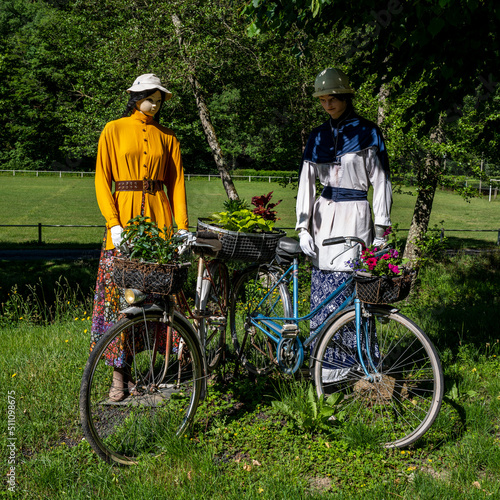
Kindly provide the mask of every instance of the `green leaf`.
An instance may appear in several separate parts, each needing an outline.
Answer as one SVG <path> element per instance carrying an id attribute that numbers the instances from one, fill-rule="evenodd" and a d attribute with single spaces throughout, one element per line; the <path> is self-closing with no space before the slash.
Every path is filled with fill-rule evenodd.
<path id="1" fill-rule="evenodd" d="M 341 393 L 336 393 L 331 395 L 327 398 L 326 402 L 328 405 L 333 407 L 339 404 L 344 398 L 343 394 Z"/>
<path id="2" fill-rule="evenodd" d="M 441 19 L 435 17 L 429 22 L 428 26 L 428 30 L 432 35 L 434 37 L 442 30 L 446 23 Z"/>

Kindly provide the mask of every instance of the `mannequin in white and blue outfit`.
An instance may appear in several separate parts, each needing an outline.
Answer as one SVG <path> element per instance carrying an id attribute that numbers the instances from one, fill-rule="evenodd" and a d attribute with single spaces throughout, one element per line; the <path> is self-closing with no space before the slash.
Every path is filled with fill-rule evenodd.
<path id="1" fill-rule="evenodd" d="M 357 115 L 352 104 L 353 90 L 350 86 L 346 75 L 340 70 L 329 68 L 317 75 L 313 97 L 317 97 L 330 118 L 311 132 L 303 156 L 300 174 L 296 208 L 297 223 L 296 228 L 299 232 L 301 249 L 312 260 L 311 295 L 311 310 L 323 301 L 327 296 L 350 276 L 350 268 L 345 262 L 357 256 L 357 248 L 338 256 L 344 249 L 344 245 L 321 246 L 324 239 L 341 236 L 358 236 L 368 245 L 383 243 L 385 229 L 391 225 L 390 214 L 392 202 L 392 189 L 390 180 L 388 159 L 383 137 L 377 125 Z M 312 318 L 310 328 L 313 333 L 353 290 L 346 289 L 343 294 Z M 367 195 L 370 184 L 373 188 L 373 223 Z M 316 199 L 316 182 L 317 178 L 323 187 L 321 195 Z M 346 343 L 355 340 L 346 338 Z"/>

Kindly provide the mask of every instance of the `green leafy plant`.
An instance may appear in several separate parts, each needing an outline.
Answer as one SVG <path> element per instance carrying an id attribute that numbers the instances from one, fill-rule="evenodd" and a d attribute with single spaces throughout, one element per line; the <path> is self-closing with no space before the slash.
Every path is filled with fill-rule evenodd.
<path id="1" fill-rule="evenodd" d="M 214 213 L 210 218 L 215 224 L 224 229 L 232 231 L 251 233 L 272 231 L 276 220 L 276 212 L 272 209 L 281 202 L 281 200 L 275 204 L 269 203 L 273 193 L 271 192 L 266 195 L 252 198 L 252 203 L 256 208 L 252 210 L 248 209 L 245 201 L 235 200 L 230 200 L 224 203 L 225 211 Z"/>
<path id="2" fill-rule="evenodd" d="M 233 231 L 251 233 L 265 231 L 272 231 L 274 225 L 273 221 L 267 221 L 260 216 L 247 209 L 243 209 L 231 213 L 227 212 L 221 212 L 213 214 L 211 218 L 221 228 Z"/>
<path id="3" fill-rule="evenodd" d="M 237 199 L 238 200 L 231 199 L 229 199 L 223 202 L 223 206 L 226 212 L 231 213 L 244 209 L 248 209 L 248 205 L 246 201 Z"/>
<path id="4" fill-rule="evenodd" d="M 447 238 L 441 234 L 441 231 L 436 223 L 432 229 L 428 229 L 424 235 L 416 241 L 416 245 L 420 253 L 419 264 L 422 265 L 429 263 L 430 261 L 434 261 L 438 262 L 443 259 L 447 245 Z M 445 221 L 440 221 L 441 227 L 442 227 Z"/>
<path id="5" fill-rule="evenodd" d="M 123 241 L 130 249 L 129 258 L 162 264 L 173 262 L 179 262 L 180 258 L 178 250 L 184 240 L 174 235 L 172 227 L 168 228 L 160 229 L 155 222 L 148 220 L 150 217 L 140 216 L 136 216 L 128 221 L 127 225 L 122 233 Z"/>
<path id="6" fill-rule="evenodd" d="M 326 400 L 323 394 L 318 398 L 312 385 L 309 384 L 304 398 L 297 394 L 295 398 L 285 398 L 285 401 L 272 401 L 272 406 L 278 411 L 291 419 L 300 430 L 304 432 L 311 433 L 318 431 L 331 429 L 332 425 L 343 420 L 343 412 L 338 412 L 336 407 L 343 397 L 343 394 L 331 394 Z"/>

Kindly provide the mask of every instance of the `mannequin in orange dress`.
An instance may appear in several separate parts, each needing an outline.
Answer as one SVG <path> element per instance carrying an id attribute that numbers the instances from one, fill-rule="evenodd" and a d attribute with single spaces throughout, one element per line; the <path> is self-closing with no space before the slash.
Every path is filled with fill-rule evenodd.
<path id="1" fill-rule="evenodd" d="M 172 95 L 161 83 L 160 79 L 154 74 L 146 74 L 138 77 L 127 91 L 130 97 L 123 117 L 107 123 L 99 139 L 95 181 L 97 202 L 106 222 L 106 228 L 100 260 L 94 302 L 91 336 L 91 349 L 113 324 L 122 317 L 119 313 L 126 305 L 120 289 L 114 285 L 112 278 L 113 261 L 119 250 L 123 229 L 130 219 L 138 215 L 147 216 L 161 228 L 172 227 L 174 218 L 179 234 L 188 233 L 188 220 L 183 168 L 179 143 L 173 131 L 159 124 L 156 118 L 165 100 L 170 99 Z M 116 352 L 106 361 L 114 368 L 110 399 L 119 401 L 127 397 L 130 378 L 125 367 L 125 352 Z M 116 188 L 112 192 L 112 182 Z"/>

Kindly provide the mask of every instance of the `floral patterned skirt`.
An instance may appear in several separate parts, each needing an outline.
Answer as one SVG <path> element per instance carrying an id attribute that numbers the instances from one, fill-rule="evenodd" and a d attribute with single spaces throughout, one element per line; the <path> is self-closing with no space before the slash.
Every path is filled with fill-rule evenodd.
<path id="1" fill-rule="evenodd" d="M 323 271 L 313 265 L 311 280 L 311 311 L 313 310 L 335 290 L 347 280 L 353 274 L 349 272 Z M 353 284 L 344 289 L 342 293 L 332 301 L 323 307 L 311 320 L 310 327 L 311 331 L 316 330 L 345 300 L 348 296 L 352 294 L 353 288 Z"/>
<path id="2" fill-rule="evenodd" d="M 117 253 L 116 249 L 106 250 L 106 235 L 105 233 L 101 252 L 95 290 L 90 343 L 90 351 L 92 351 L 96 344 L 113 325 L 126 315 L 119 312 L 128 306 L 123 294 L 123 290 L 115 285 L 112 274 L 113 270 L 113 262 Z M 107 349 L 104 354 L 108 365 L 119 368 L 131 363 L 131 352 L 129 339 L 125 337 L 119 342 L 113 342 Z M 160 330 L 148 331 L 149 336 L 153 334 L 156 336 L 155 348 L 161 353 L 165 352 L 167 333 L 167 326 L 162 324 Z M 142 324 L 141 328 L 136 328 L 134 334 L 134 351 L 139 352 L 144 350 L 145 339 L 149 345 L 145 331 L 146 327 Z M 151 295 L 146 298 L 145 304 L 154 302 L 155 296 Z"/>
<path id="3" fill-rule="evenodd" d="M 323 383 L 339 381 L 345 379 L 352 370 L 362 371 L 357 348 L 356 330 L 355 325 L 349 324 L 336 333 L 330 346 L 326 349 L 323 359 Z M 315 308 L 351 276 L 352 272 L 333 272 L 321 270 L 313 266 L 311 280 L 311 311 Z M 322 308 L 311 320 L 311 332 L 317 329 L 331 314 L 335 312 L 338 308 L 353 291 L 354 284 L 350 283 L 337 298 Z M 379 358 L 378 343 L 374 343 L 373 348 L 372 358 L 377 363 Z M 311 344 L 311 353 L 314 347 L 318 339 L 315 339 Z M 364 350 L 365 338 L 361 342 L 361 349 Z"/>

